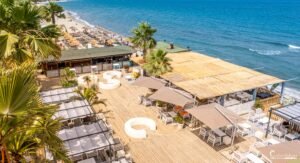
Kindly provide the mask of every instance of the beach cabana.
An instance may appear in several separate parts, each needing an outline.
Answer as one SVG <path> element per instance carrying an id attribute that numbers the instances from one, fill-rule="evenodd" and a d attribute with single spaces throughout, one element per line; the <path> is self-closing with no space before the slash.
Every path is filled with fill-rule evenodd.
<path id="1" fill-rule="evenodd" d="M 289 141 L 278 144 L 268 146 L 256 149 L 262 154 L 263 159 L 267 162 L 274 163 L 286 163 L 296 161 L 294 162 L 299 162 L 300 160 L 300 141 L 296 140 L 298 141 Z"/>
<path id="2" fill-rule="evenodd" d="M 160 101 L 161 101 L 172 104 L 183 107 L 187 105 L 188 104 L 192 104 L 194 102 L 193 99 L 181 93 L 180 92 L 182 91 L 173 88 L 167 87 L 162 87 L 149 97 L 149 99 Z"/>
<path id="3" fill-rule="evenodd" d="M 292 127 L 297 129 L 300 130 L 300 103 L 296 103 L 296 104 L 291 105 L 276 109 L 271 108 L 270 111 L 269 116 L 268 129 L 270 126 L 270 120 L 272 115 L 275 115 L 289 122 L 289 123 Z M 266 136 L 268 135 L 268 131 L 270 130 L 267 130 Z"/>
<path id="4" fill-rule="evenodd" d="M 157 90 L 165 86 L 167 82 L 166 82 L 161 79 L 162 80 L 152 77 L 148 77 L 142 76 L 140 77 L 134 81 L 135 82 L 131 84 L 133 85 L 140 86 L 140 87 L 144 87 L 152 89 L 156 89 Z"/>
<path id="5" fill-rule="evenodd" d="M 228 126 L 232 126 L 231 144 L 233 144 L 235 135 L 236 135 L 236 127 L 237 123 L 242 121 L 242 120 L 238 115 L 222 106 L 216 103 L 212 103 L 210 104 L 198 106 L 190 109 L 185 110 L 192 115 L 192 123 L 195 123 L 195 119 L 199 120 L 213 131 L 216 133 L 220 133 L 218 134 L 221 135 L 226 136 L 226 134 L 221 131 L 220 128 Z"/>
<path id="6" fill-rule="evenodd" d="M 228 125 L 234 125 L 241 121 L 242 120 L 238 115 L 222 106 L 221 105 L 216 103 L 212 103 L 212 104 L 203 105 L 199 106 L 189 109 L 185 110 L 189 113 L 195 118 L 202 122 L 206 125 L 213 130 L 213 129 L 217 129 Z"/>

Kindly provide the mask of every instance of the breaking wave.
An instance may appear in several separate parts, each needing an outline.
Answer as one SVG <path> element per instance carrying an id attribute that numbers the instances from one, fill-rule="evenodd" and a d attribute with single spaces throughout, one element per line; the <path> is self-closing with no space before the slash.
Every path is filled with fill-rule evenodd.
<path id="1" fill-rule="evenodd" d="M 261 55 L 271 56 L 276 55 L 280 55 L 283 53 L 279 50 L 261 50 L 253 49 L 249 48 L 249 51 L 251 51 Z"/>

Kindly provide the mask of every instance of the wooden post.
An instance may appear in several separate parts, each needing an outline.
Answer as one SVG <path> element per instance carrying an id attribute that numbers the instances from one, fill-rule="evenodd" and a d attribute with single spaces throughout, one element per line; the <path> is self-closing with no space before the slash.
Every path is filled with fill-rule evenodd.
<path id="1" fill-rule="evenodd" d="M 222 96 L 221 97 L 220 102 L 223 107 L 225 103 L 225 95 L 224 95 Z"/>
<path id="2" fill-rule="evenodd" d="M 271 107 L 269 111 L 269 117 L 266 131 L 265 138 L 267 138 L 269 132 L 269 128 L 271 116 L 272 114 L 273 108 Z"/>
<path id="3" fill-rule="evenodd" d="M 285 82 L 282 82 L 281 85 L 281 95 L 280 102 L 282 105 L 284 98 L 284 94 L 285 86 Z"/>
<path id="4" fill-rule="evenodd" d="M 252 100 L 254 100 L 255 102 L 257 95 L 257 88 L 253 90 L 253 96 Z"/>

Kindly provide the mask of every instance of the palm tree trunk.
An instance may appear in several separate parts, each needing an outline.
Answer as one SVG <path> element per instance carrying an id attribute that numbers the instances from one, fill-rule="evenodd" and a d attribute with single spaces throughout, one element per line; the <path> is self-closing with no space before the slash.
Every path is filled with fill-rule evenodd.
<path id="1" fill-rule="evenodd" d="M 143 49 L 143 57 L 145 63 L 146 61 L 147 49 Z"/>
<path id="2" fill-rule="evenodd" d="M 1 147 L 1 154 L 2 160 L 1 158 L 1 163 L 5 163 L 5 153 L 3 147 Z"/>
<path id="3" fill-rule="evenodd" d="M 5 144 L 4 146 L 4 150 L 7 161 L 10 162 L 10 157 L 7 150 L 5 149 L 7 149 Z"/>
<path id="4" fill-rule="evenodd" d="M 54 26 L 56 22 L 55 21 L 55 14 L 53 13 L 51 14 L 52 24 L 54 24 Z"/>

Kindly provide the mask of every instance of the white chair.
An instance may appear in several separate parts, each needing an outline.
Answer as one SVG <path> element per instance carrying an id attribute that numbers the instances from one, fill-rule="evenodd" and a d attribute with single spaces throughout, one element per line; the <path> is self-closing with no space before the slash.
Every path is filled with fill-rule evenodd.
<path id="1" fill-rule="evenodd" d="M 173 123 L 173 118 L 167 115 L 168 114 L 163 114 L 163 112 L 161 117 L 162 121 L 166 124 L 171 123 Z"/>
<path id="2" fill-rule="evenodd" d="M 282 128 L 280 125 L 276 125 L 278 126 L 274 126 L 273 133 L 274 136 L 278 136 L 279 138 L 283 137 L 287 134 L 287 130 Z"/>
<path id="3" fill-rule="evenodd" d="M 208 143 L 211 142 L 213 146 L 217 143 L 219 143 L 220 146 L 221 144 L 221 137 L 216 137 L 216 134 L 215 136 L 212 132 L 210 133 L 209 134 L 207 141 Z"/>
<path id="4" fill-rule="evenodd" d="M 237 151 L 236 151 L 232 153 L 231 157 L 231 161 L 235 162 L 236 163 L 247 163 L 247 160 L 246 155 L 243 154 Z"/>
<path id="5" fill-rule="evenodd" d="M 202 136 L 204 140 L 207 135 L 208 137 L 208 132 L 206 128 L 202 127 L 203 128 L 200 128 L 199 132 L 199 136 Z"/>
<path id="6" fill-rule="evenodd" d="M 251 131 L 248 129 L 243 128 L 239 126 L 238 127 L 237 132 L 239 136 L 243 137 L 250 134 Z"/>

